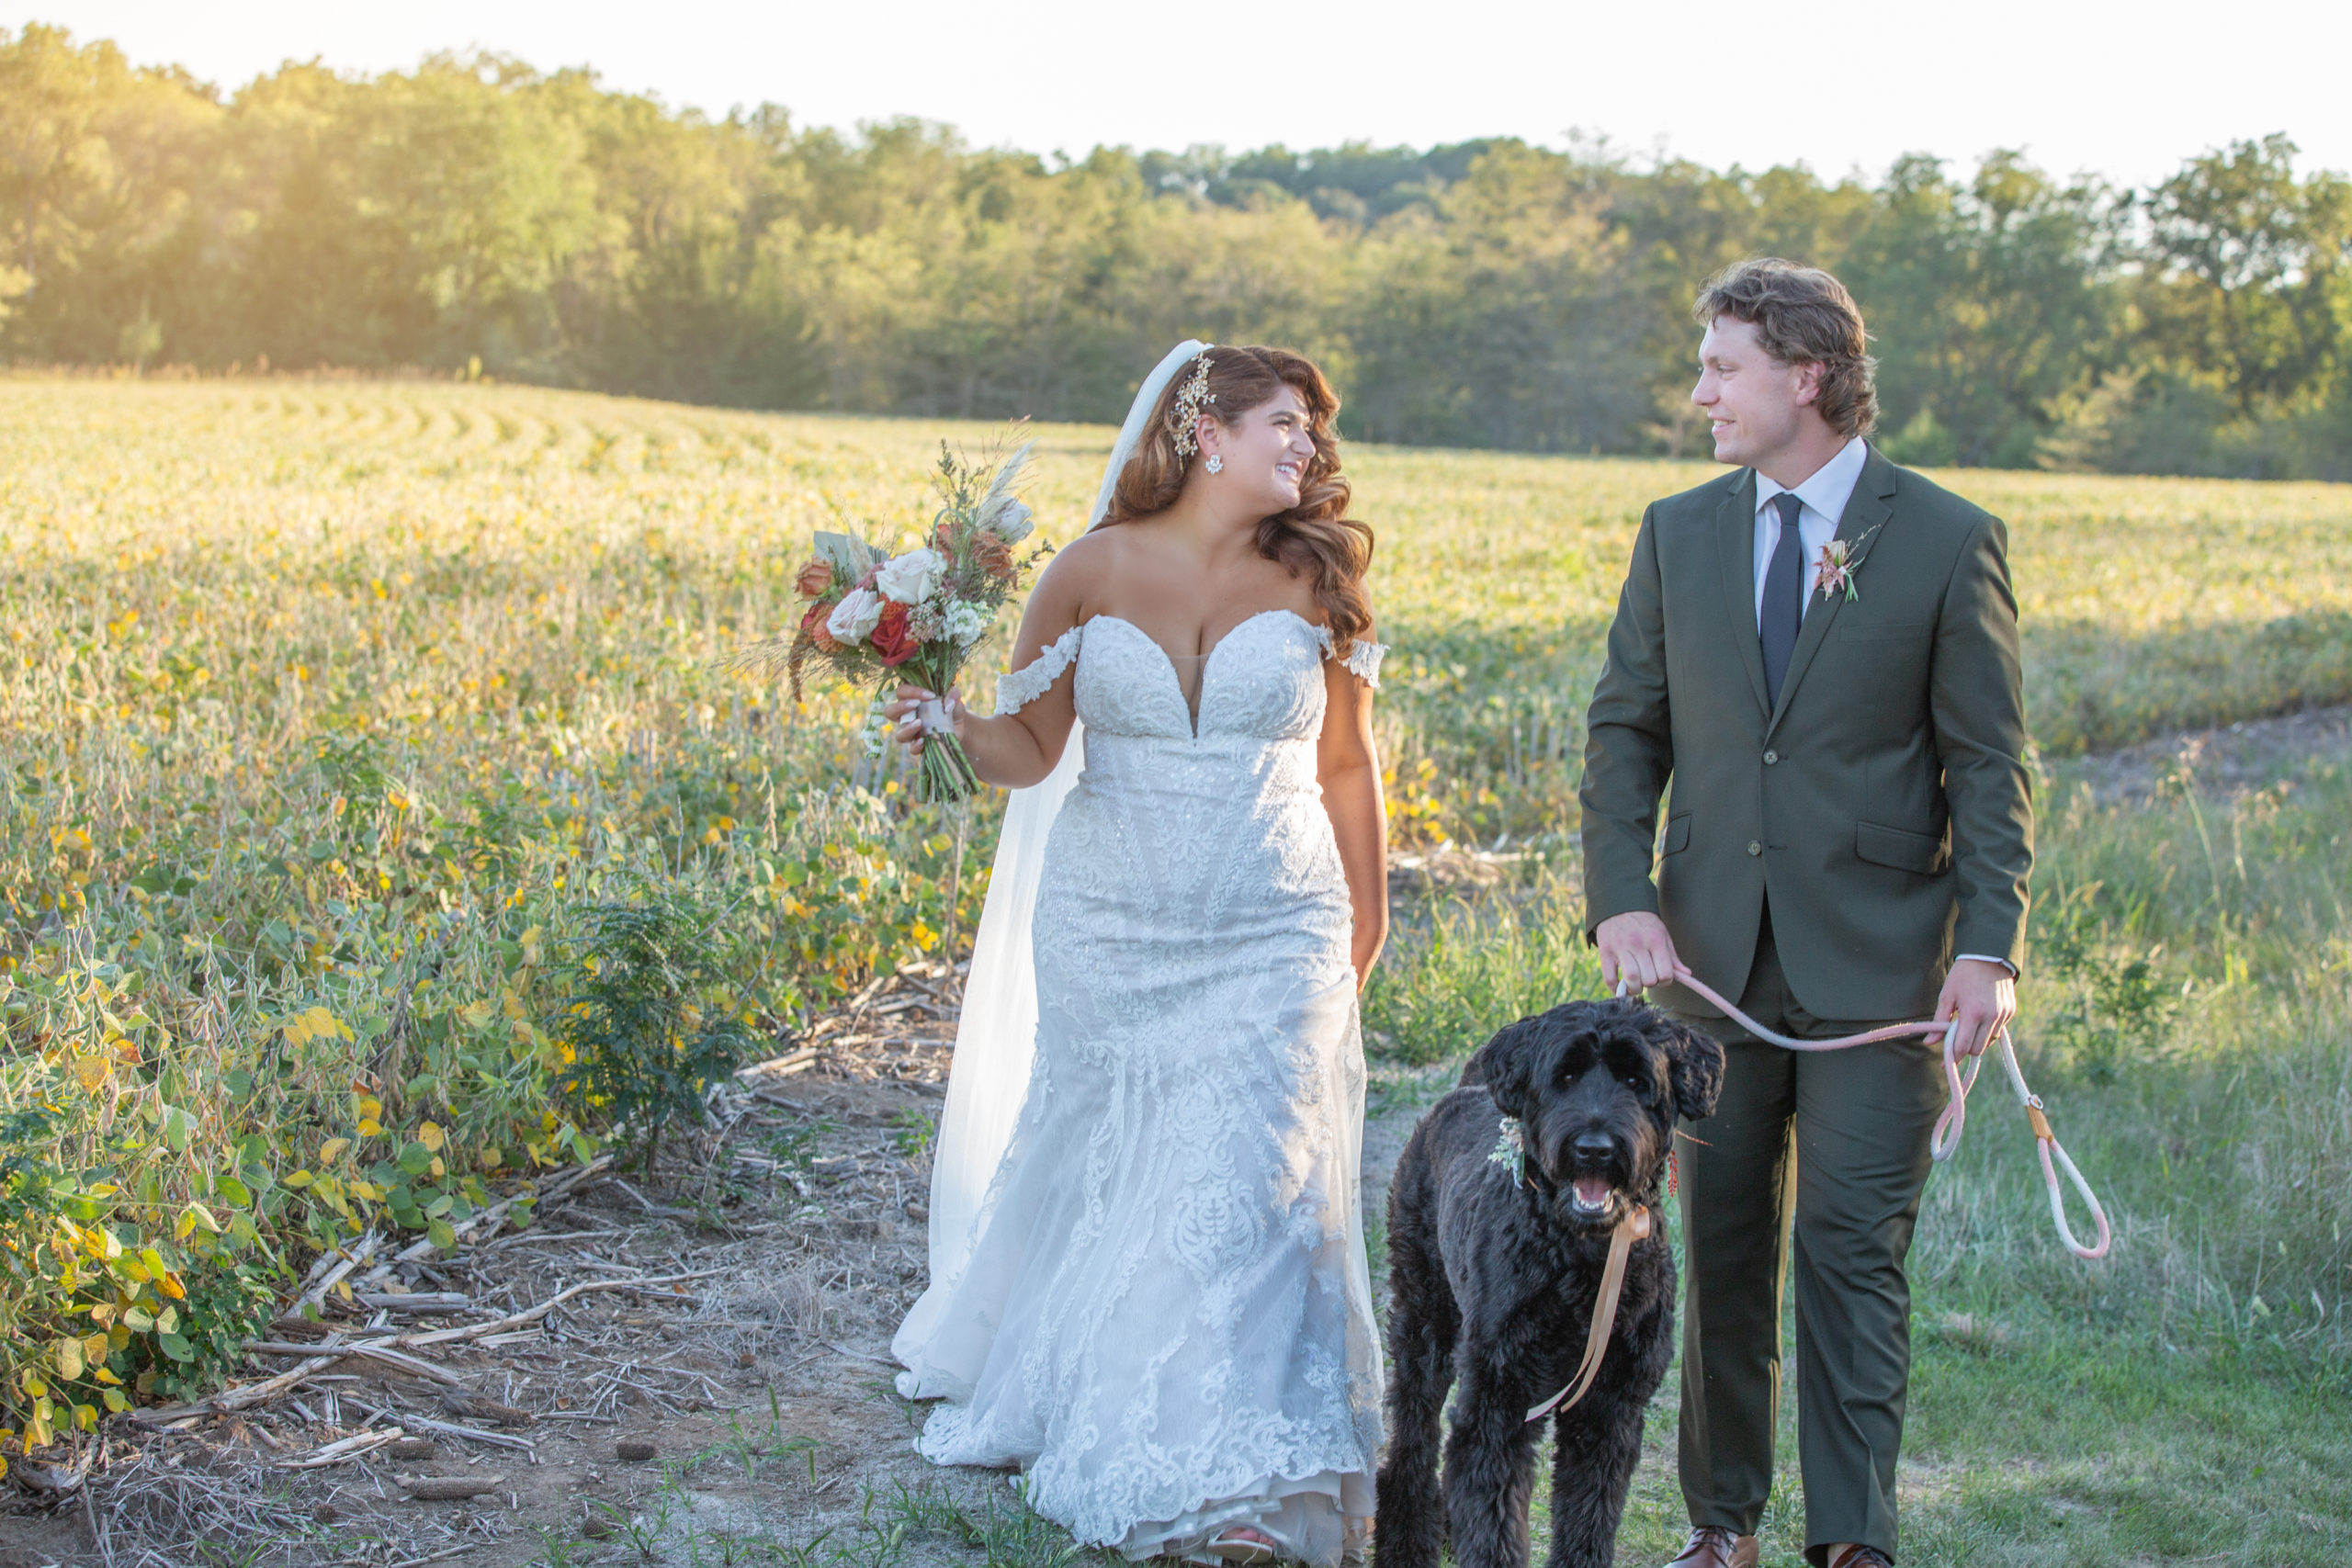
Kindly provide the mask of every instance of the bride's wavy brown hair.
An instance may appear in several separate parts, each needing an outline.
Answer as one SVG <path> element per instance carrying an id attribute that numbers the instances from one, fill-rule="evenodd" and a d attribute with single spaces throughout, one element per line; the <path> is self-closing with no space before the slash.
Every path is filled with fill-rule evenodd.
<path id="1" fill-rule="evenodd" d="M 1340 401 L 1321 371 L 1305 356 L 1274 347 L 1223 345 L 1205 350 L 1209 364 L 1201 410 L 1227 424 L 1272 400 L 1284 384 L 1295 390 L 1306 411 L 1315 455 L 1302 479 L 1299 504 L 1259 521 L 1256 546 L 1262 556 L 1312 580 L 1314 597 L 1340 645 L 1371 630 L 1370 604 L 1363 584 L 1374 553 L 1374 533 L 1366 524 L 1345 516 L 1352 489 L 1340 473 L 1334 421 Z M 1134 454 L 1118 477 L 1103 527 L 1166 513 L 1182 491 L 1189 460 L 1176 451 L 1177 397 L 1197 369 L 1196 362 L 1181 367 L 1164 389 Z"/>

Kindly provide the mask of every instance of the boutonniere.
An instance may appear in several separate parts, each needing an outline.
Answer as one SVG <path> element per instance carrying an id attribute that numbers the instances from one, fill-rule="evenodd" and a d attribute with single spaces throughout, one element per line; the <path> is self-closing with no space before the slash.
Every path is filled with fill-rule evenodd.
<path id="1" fill-rule="evenodd" d="M 1510 1173 L 1515 1186 L 1525 1187 L 1527 1183 L 1524 1172 L 1525 1156 L 1524 1137 L 1521 1124 L 1517 1118 L 1506 1116 L 1499 1119 L 1498 1142 L 1487 1156 L 1488 1162 L 1504 1167 Z"/>
<path id="2" fill-rule="evenodd" d="M 1841 590 L 1849 602 L 1860 598 L 1852 579 L 1864 561 L 1863 552 L 1870 539 L 1879 529 L 1874 525 L 1858 539 L 1850 540 L 1833 538 L 1821 547 L 1814 585 L 1826 601 Z"/>

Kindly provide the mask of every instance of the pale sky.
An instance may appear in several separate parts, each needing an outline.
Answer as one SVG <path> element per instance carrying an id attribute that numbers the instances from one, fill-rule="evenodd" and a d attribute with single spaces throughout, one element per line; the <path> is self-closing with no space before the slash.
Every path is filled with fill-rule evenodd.
<path id="1" fill-rule="evenodd" d="M 841 127 L 906 115 L 948 122 L 975 143 L 1080 154 L 1093 146 L 1413 144 L 1506 133 L 1557 148 L 1573 128 L 1642 153 L 1659 149 L 1716 167 L 1803 161 L 1823 175 L 1877 174 L 1898 153 L 1927 151 L 1967 166 L 1989 148 L 2015 145 L 2057 174 L 2091 170 L 2129 185 L 2155 181 L 2203 149 L 2284 130 L 2303 147 L 2302 168 L 2352 169 L 2352 6 L 2344 1 L 2013 0 L 1858 6 L 1843 17 L 1811 7 L 1433 1 L 1260 7 L 1241 0 L 1107 4 L 1102 0 L 771 0 L 764 4 L 587 0 L 51 0 L 33 6 L 0 0 L 0 23 L 42 21 L 118 42 L 135 62 L 177 62 L 227 90 L 291 58 L 369 73 L 410 66 L 429 51 L 475 47 L 514 54 L 543 69 L 587 64 L 607 84 L 714 113 L 775 101 L 801 123 Z"/>

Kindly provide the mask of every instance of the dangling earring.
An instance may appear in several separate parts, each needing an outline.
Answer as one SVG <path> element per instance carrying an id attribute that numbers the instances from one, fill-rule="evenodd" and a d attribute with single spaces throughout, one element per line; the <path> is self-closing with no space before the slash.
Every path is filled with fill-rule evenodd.
<path id="1" fill-rule="evenodd" d="M 1207 459 L 1205 465 L 1206 471 L 1212 474 L 1216 474 L 1221 472 L 1224 467 L 1222 458 L 1220 455 L 1212 454 Z"/>

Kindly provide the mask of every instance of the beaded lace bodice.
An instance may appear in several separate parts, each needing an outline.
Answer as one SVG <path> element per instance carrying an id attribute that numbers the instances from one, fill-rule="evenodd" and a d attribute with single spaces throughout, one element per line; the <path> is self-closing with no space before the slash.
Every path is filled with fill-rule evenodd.
<path id="1" fill-rule="evenodd" d="M 1187 706 L 1175 668 L 1164 649 L 1140 628 L 1116 615 L 1100 615 L 1067 631 L 1028 665 L 1001 678 L 997 690 L 996 713 L 1015 713 L 1051 688 L 1079 658 L 1091 631 L 1094 638 L 1093 675 L 1081 671 L 1077 694 L 1080 716 L 1091 730 L 1174 739 L 1220 733 L 1272 737 L 1317 731 L 1323 711 L 1319 694 L 1307 713 L 1297 684 L 1257 668 L 1238 682 L 1225 675 L 1220 663 L 1249 660 L 1254 648 L 1282 669 L 1314 670 L 1316 658 L 1336 657 L 1331 633 L 1284 608 L 1257 613 L 1233 627 L 1206 653 L 1200 679 L 1198 720 Z M 1354 640 L 1343 663 L 1375 689 L 1385 645 Z M 1234 711 L 1211 713 L 1212 680 L 1236 686 Z"/>

